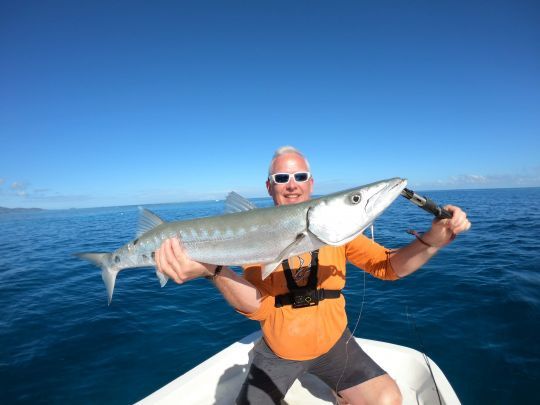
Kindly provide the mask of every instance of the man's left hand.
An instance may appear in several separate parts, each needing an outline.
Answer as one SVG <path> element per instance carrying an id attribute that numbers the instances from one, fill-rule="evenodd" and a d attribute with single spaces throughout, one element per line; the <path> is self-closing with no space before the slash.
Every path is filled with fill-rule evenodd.
<path id="1" fill-rule="evenodd" d="M 448 219 L 437 219 L 433 220 L 431 229 L 425 233 L 421 238 L 434 247 L 443 247 L 449 243 L 459 234 L 465 232 L 470 229 L 471 224 L 467 217 L 466 213 L 459 207 L 451 205 L 447 205 L 443 208 L 452 214 L 452 218 Z"/>

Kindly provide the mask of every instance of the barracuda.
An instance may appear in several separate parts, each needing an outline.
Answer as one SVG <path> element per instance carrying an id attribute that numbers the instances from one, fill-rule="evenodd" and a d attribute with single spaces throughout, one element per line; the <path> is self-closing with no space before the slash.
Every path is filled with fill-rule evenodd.
<path id="1" fill-rule="evenodd" d="M 111 253 L 77 253 L 78 257 L 89 261 L 102 268 L 102 277 L 111 303 L 117 273 L 124 269 L 155 266 L 153 253 L 166 239 L 175 237 L 179 239 L 190 258 L 201 262 L 218 265 L 238 266 L 255 263 L 263 264 L 263 278 L 267 277 L 286 258 L 317 249 L 325 245 L 339 246 L 348 242 L 363 232 L 400 194 L 407 183 L 405 179 L 393 178 L 331 194 L 302 203 L 257 209 L 252 203 L 235 193 L 231 193 L 226 199 L 226 215 L 166 223 L 147 209 L 142 209 L 137 238 Z M 167 277 L 156 271 L 162 287 L 168 281 Z"/>

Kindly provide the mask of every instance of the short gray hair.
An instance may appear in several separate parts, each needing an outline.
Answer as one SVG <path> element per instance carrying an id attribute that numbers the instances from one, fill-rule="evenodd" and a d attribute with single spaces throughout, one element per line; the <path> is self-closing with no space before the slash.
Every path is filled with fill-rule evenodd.
<path id="1" fill-rule="evenodd" d="M 270 163 L 268 171 L 268 175 L 272 175 L 272 167 L 274 162 L 279 156 L 290 153 L 294 153 L 298 155 L 304 159 L 308 171 L 311 171 L 309 163 L 307 159 L 299 150 L 292 146 L 288 145 L 287 146 L 283 146 L 279 148 L 275 151 Z"/>

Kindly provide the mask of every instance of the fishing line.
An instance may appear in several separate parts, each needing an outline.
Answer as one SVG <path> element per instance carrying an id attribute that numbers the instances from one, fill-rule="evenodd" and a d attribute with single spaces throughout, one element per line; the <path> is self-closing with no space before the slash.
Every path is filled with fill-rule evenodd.
<path id="1" fill-rule="evenodd" d="M 350 339 L 354 338 L 354 334 L 359 324 L 362 314 L 365 301 L 366 291 L 366 271 L 363 271 L 363 289 L 361 305 L 360 309 L 359 314 L 354 327 L 351 333 L 351 335 L 347 340 L 345 344 L 346 348 L 346 357 L 344 367 L 340 376 L 336 384 L 335 392 L 336 394 L 336 401 L 335 405 L 338 405 L 340 396 L 338 390 L 339 384 L 343 377 L 348 364 L 349 355 L 348 354 L 348 346 Z"/>
<path id="2" fill-rule="evenodd" d="M 420 344 L 421 349 L 421 353 L 426 363 L 436 390 L 439 402 L 439 405 L 442 405 L 442 402 L 439 390 L 430 364 L 429 359 L 425 353 L 426 351 L 422 340 L 417 327 L 415 320 L 413 316 L 409 314 L 408 305 L 406 305 L 406 311 L 407 319 L 409 323 L 409 328 L 411 325 L 410 317 L 413 321 L 414 330 L 416 334 L 416 337 Z"/>
<path id="3" fill-rule="evenodd" d="M 405 188 L 400 194 L 421 208 L 429 212 L 439 219 L 446 218 L 452 218 L 452 214 L 427 197 L 418 195 L 412 190 Z M 339 384 L 344 375 L 348 362 L 348 344 L 351 338 L 353 338 L 361 318 L 365 301 L 366 291 L 366 271 L 363 271 L 364 275 L 363 280 L 363 290 L 361 308 L 354 328 L 346 342 L 346 358 L 344 367 L 336 386 L 335 390 L 336 396 L 336 405 L 338 405 L 339 399 L 340 397 L 338 391 Z M 414 329 L 421 346 L 423 356 L 436 389 L 437 394 L 440 405 L 442 405 L 442 402 L 439 390 L 432 371 L 431 366 L 425 352 L 424 346 L 413 317 Z M 372 223 L 370 227 L 371 233 L 371 239 L 374 243 L 374 228 Z M 411 325 L 409 317 L 408 305 L 406 308 L 407 318 L 409 322 L 409 326 Z"/>
<path id="4" fill-rule="evenodd" d="M 364 302 L 365 304 L 366 288 L 366 271 L 363 271 L 363 290 L 361 306 L 360 310 L 355 326 L 352 331 L 351 336 L 347 341 L 348 344 L 348 342 L 353 336 L 359 324 L 363 310 Z"/>
<path id="5" fill-rule="evenodd" d="M 416 205 L 428 212 L 434 215 L 437 219 L 452 218 L 452 213 L 445 209 L 429 198 L 417 194 L 412 190 L 404 188 L 400 194 Z M 426 352 L 414 318 L 409 312 L 407 304 L 406 307 L 406 313 L 410 328 L 411 324 L 410 318 L 412 318 L 415 334 L 416 332 L 416 337 L 420 344 L 422 354 L 426 363 L 432 379 L 435 386 L 439 402 L 440 405 L 442 405 L 442 402 L 439 390 L 428 358 L 425 352 Z M 407 231 L 417 237 L 417 239 L 424 244 L 430 246 L 414 231 Z M 455 238 L 455 234 L 454 234 L 451 240 Z"/>

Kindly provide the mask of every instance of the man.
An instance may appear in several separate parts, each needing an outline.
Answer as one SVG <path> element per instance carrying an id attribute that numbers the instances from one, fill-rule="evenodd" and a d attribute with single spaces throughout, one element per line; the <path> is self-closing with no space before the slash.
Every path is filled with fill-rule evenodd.
<path id="1" fill-rule="evenodd" d="M 239 404 L 270 404 L 279 403 L 296 378 L 306 372 L 317 375 L 350 404 L 401 404 L 401 394 L 395 381 L 383 370 L 350 338 L 345 311 L 345 303 L 341 291 L 345 284 L 346 260 L 379 278 L 393 280 L 401 278 L 417 270 L 458 234 L 468 230 L 471 225 L 462 209 L 454 206 L 445 206 L 453 215 L 451 219 L 434 220 L 429 230 L 405 247 L 390 251 L 362 235 L 341 247 L 324 246 L 317 251 L 284 261 L 282 265 L 263 281 L 260 266 L 245 267 L 243 278 L 228 268 L 193 261 L 187 257 L 178 239 L 168 239 L 155 253 L 157 269 L 180 283 L 202 276 L 210 276 L 226 300 L 239 312 L 251 319 L 260 321 L 264 338 L 256 344 L 251 368 L 237 400 Z M 297 150 L 291 147 L 284 147 L 277 150 L 271 162 L 266 186 L 276 205 L 300 203 L 310 199 L 313 189 L 313 180 L 307 159 Z M 326 297 L 315 306 L 297 307 L 292 306 L 293 296 L 307 286 L 323 290 Z"/>

